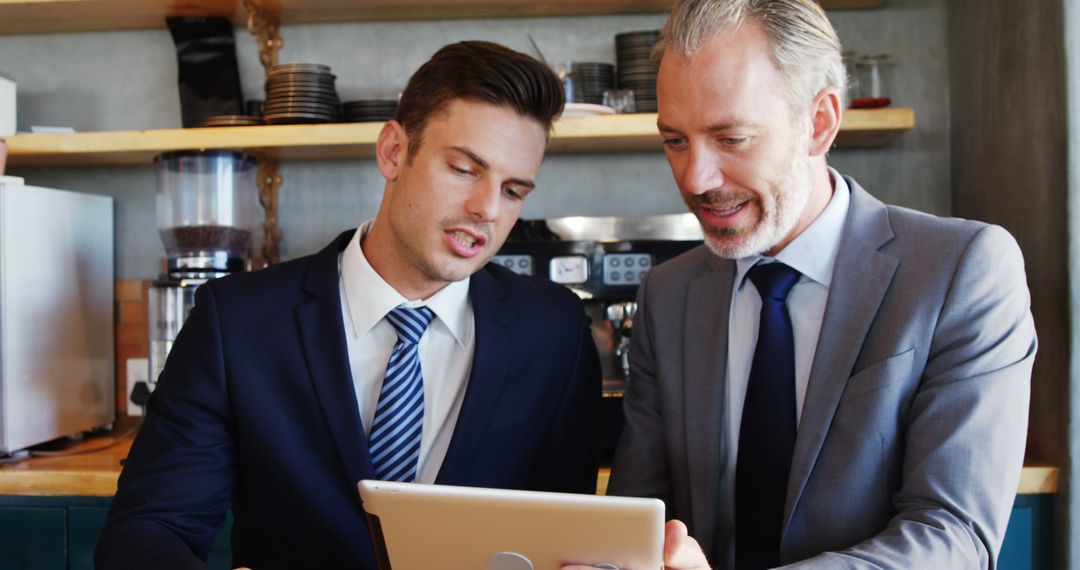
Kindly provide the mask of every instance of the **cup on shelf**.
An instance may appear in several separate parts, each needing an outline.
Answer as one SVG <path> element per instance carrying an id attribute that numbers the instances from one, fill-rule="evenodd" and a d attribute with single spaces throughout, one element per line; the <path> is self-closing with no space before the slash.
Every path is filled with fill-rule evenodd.
<path id="1" fill-rule="evenodd" d="M 603 92 L 602 104 L 612 108 L 619 114 L 631 114 L 636 112 L 636 103 L 634 91 L 631 89 L 608 89 Z"/>
<path id="2" fill-rule="evenodd" d="M 564 61 L 555 65 L 553 70 L 563 86 L 565 98 L 566 102 L 573 102 L 576 91 L 574 83 L 573 65 L 571 61 Z"/>

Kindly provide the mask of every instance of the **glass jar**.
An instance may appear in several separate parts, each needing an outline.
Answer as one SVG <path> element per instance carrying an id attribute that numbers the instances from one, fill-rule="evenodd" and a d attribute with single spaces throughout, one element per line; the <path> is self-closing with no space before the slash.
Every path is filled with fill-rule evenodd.
<path id="1" fill-rule="evenodd" d="M 846 78 L 846 84 L 844 96 L 844 102 L 846 106 L 850 106 L 852 102 L 860 97 L 859 80 L 857 69 L 858 54 L 852 50 L 843 50 L 842 57 Z"/>
<path id="2" fill-rule="evenodd" d="M 256 220 L 257 198 L 257 162 L 251 156 L 237 151 L 216 150 L 212 151 L 180 151 L 161 154 L 154 160 L 157 179 L 157 216 L 159 231 L 169 259 L 196 257 L 201 258 L 228 258 L 237 261 L 246 257 L 251 234 Z"/>
<path id="3" fill-rule="evenodd" d="M 891 88 L 890 82 L 891 68 L 893 64 L 891 57 L 886 54 L 876 54 L 872 55 L 865 55 L 857 59 L 857 74 L 859 86 L 859 97 L 853 100 L 852 107 L 875 108 L 888 106 L 891 102 L 890 92 Z"/>

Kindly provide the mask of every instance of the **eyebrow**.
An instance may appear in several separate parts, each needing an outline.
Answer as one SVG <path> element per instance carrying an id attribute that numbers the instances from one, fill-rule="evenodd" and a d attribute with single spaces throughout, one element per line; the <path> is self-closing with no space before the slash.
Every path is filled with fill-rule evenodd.
<path id="1" fill-rule="evenodd" d="M 474 162 L 484 169 L 489 169 L 490 167 L 489 163 L 483 159 L 473 151 L 465 147 L 457 146 L 451 146 L 450 149 L 461 153 L 465 155 Z M 523 186 L 529 188 L 530 190 L 535 189 L 535 182 L 526 179 L 518 178 L 510 178 L 505 181 L 513 184 Z"/>
<path id="2" fill-rule="evenodd" d="M 727 122 L 717 123 L 706 128 L 707 131 L 712 133 L 721 132 L 737 128 L 752 128 L 752 126 L 746 123 Z M 679 132 L 678 130 L 662 123 L 658 121 L 657 127 L 660 132 Z"/>

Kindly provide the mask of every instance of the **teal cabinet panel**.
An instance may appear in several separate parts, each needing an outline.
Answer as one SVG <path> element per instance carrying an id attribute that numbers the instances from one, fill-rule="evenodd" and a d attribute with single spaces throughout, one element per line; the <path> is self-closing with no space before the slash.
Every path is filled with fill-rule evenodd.
<path id="1" fill-rule="evenodd" d="M 67 569 L 66 548 L 66 511 L 62 508 L 45 508 L 22 507 L 18 508 L 0 508 L 0 568 L 7 570 L 63 570 Z"/>
<path id="2" fill-rule="evenodd" d="M 0 570 L 94 570 L 93 554 L 106 521 L 111 498 L 95 497 L 45 497 L 0 495 Z M 231 535 L 232 515 L 228 512 L 225 525 L 216 538 L 208 560 L 209 570 L 231 570 Z"/>
<path id="3" fill-rule="evenodd" d="M 68 512 L 68 570 L 94 570 L 93 556 L 97 541 L 105 524 L 108 510 L 106 507 L 71 507 Z"/>
<path id="4" fill-rule="evenodd" d="M 1053 495 L 1019 495 L 1015 501 L 999 559 L 998 570 L 1047 570 L 1051 568 L 1052 556 Z"/>
<path id="5" fill-rule="evenodd" d="M 92 497 L 26 497 L 0 496 L 0 570 L 93 570 L 93 550 L 105 524 L 109 499 Z M 999 570 L 1042 570 L 1051 568 L 1053 509 L 1054 495 L 1020 495 L 1016 499 L 999 559 Z M 209 570 L 229 570 L 231 566 L 230 530 L 233 520 L 230 512 L 226 522 L 216 539 L 208 560 Z"/>
<path id="6" fill-rule="evenodd" d="M 1033 525 L 1031 509 L 1014 507 L 1008 526 L 1005 539 L 999 558 L 999 567 L 1003 570 L 1023 570 L 1032 569 L 1033 552 L 1032 529 Z"/>
<path id="7" fill-rule="evenodd" d="M 231 552 L 212 551 L 208 557 L 207 564 L 209 570 L 229 570 L 232 568 L 231 561 Z"/>
<path id="8" fill-rule="evenodd" d="M 233 520 L 231 512 L 228 512 L 225 524 L 219 532 L 216 538 L 208 557 L 207 563 L 210 570 L 230 570 L 232 567 L 231 540 L 231 531 Z"/>

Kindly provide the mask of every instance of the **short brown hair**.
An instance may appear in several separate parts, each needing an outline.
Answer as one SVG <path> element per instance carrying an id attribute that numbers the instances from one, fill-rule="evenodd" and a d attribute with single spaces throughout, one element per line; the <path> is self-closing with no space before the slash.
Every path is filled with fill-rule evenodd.
<path id="1" fill-rule="evenodd" d="M 525 54 L 520 53 L 495 43 L 483 41 L 465 41 L 445 46 L 439 50 L 413 74 L 399 100 L 394 119 L 401 124 L 410 137 L 408 156 L 413 156 L 418 149 L 426 122 L 444 108 L 450 100 L 461 99 L 484 102 L 509 107 L 521 115 L 535 120 L 549 132 L 555 119 L 562 111 L 565 100 L 562 84 L 548 66 Z"/>

